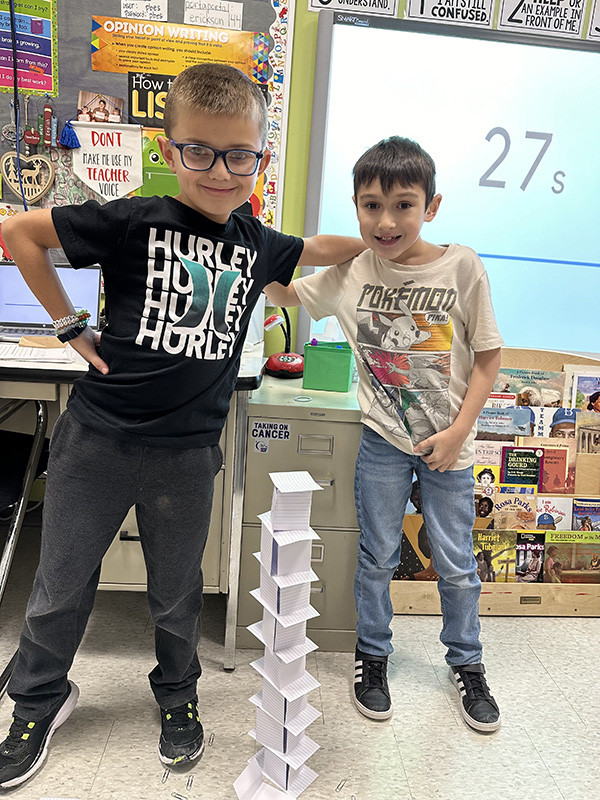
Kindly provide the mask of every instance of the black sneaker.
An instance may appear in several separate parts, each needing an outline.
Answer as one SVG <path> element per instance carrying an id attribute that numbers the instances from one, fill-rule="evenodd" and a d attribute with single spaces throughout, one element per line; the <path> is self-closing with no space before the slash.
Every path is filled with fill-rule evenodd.
<path id="1" fill-rule="evenodd" d="M 69 689 L 57 711 L 36 722 L 28 721 L 14 716 L 7 737 L 0 745 L 0 788 L 9 788 L 18 786 L 30 778 L 41 768 L 46 757 L 50 740 L 56 729 L 70 716 L 76 705 L 80 689 L 70 680 Z"/>
<path id="2" fill-rule="evenodd" d="M 483 663 L 450 667 L 450 676 L 461 697 L 461 714 L 468 725 L 479 732 L 491 732 L 497 730 L 500 726 L 500 714 L 498 706 L 491 694 L 485 678 L 485 669 Z"/>
<path id="3" fill-rule="evenodd" d="M 170 709 L 161 709 L 161 734 L 159 744 L 159 756 L 162 763 L 169 765 L 175 765 L 195 760 L 201 756 L 205 745 L 203 727 L 201 723 L 197 706 L 197 697 L 183 705 Z"/>
<path id="4" fill-rule="evenodd" d="M 355 652 L 355 668 L 353 697 L 354 703 L 359 711 L 365 716 L 371 719 L 382 720 L 390 718 L 393 713 L 387 678 L 387 656 L 380 657 L 364 653 L 357 648 Z"/>

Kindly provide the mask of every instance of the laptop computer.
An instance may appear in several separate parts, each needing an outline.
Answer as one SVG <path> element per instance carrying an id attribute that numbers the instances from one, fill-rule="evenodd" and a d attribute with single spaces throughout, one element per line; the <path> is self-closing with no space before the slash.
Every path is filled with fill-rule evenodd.
<path id="1" fill-rule="evenodd" d="M 54 335 L 54 328 L 48 314 L 30 290 L 16 265 L 11 263 L 2 263 L 0 267 L 0 341 L 18 342 L 22 336 Z M 87 309 L 91 315 L 88 324 L 96 330 L 99 322 L 101 290 L 101 271 L 99 266 L 95 266 L 76 270 L 69 266 L 57 266 L 57 272 L 76 310 Z"/>

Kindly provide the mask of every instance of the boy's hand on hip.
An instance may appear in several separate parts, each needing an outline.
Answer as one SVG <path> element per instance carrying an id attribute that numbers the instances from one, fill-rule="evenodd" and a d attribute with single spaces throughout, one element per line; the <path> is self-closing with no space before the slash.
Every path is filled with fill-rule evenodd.
<path id="1" fill-rule="evenodd" d="M 106 375 L 109 371 L 108 366 L 99 355 L 96 348 L 100 341 L 101 334 L 86 327 L 80 335 L 69 341 L 69 345 L 74 349 L 87 361 L 99 370 L 101 373 Z"/>
<path id="2" fill-rule="evenodd" d="M 441 472 L 451 469 L 457 464 L 464 439 L 449 428 L 441 432 L 435 434 L 424 440 L 414 447 L 415 454 L 420 455 L 423 451 L 427 451 L 421 458 L 431 470 L 437 470 Z"/>

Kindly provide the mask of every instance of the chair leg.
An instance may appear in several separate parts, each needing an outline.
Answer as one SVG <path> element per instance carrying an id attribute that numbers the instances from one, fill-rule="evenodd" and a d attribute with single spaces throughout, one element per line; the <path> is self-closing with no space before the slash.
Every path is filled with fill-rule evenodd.
<path id="1" fill-rule="evenodd" d="M 35 400 L 37 412 L 36 425 L 33 442 L 23 481 L 21 493 L 18 501 L 15 506 L 10 522 L 6 541 L 0 561 L 0 604 L 1 604 L 8 580 L 10 570 L 24 518 L 31 490 L 35 477 L 47 430 L 47 406 L 45 402 L 39 400 Z M 17 654 L 16 652 L 0 676 L 0 699 L 4 692 L 15 664 Z M 0 418 L 0 422 L 4 421 L 24 404 L 20 402 L 9 405 L 8 409 L 3 409 Z"/>

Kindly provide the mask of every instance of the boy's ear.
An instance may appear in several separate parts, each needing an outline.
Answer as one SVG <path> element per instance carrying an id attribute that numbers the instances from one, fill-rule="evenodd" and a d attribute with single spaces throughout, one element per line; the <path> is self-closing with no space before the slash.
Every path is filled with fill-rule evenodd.
<path id="1" fill-rule="evenodd" d="M 165 136 L 157 136 L 156 138 L 163 158 L 172 173 L 176 173 L 175 164 L 175 156 L 173 152 L 173 148 Z"/>
<path id="2" fill-rule="evenodd" d="M 268 166 L 271 160 L 271 152 L 266 146 L 264 150 L 264 154 L 259 164 L 258 169 L 256 173 L 257 178 L 264 173 Z"/>
<path id="3" fill-rule="evenodd" d="M 357 203 L 356 205 L 356 197 L 354 194 L 352 197 L 352 200 L 356 208 Z"/>
<path id="4" fill-rule="evenodd" d="M 425 217 L 425 221 L 429 222 L 433 220 L 436 215 L 440 205 L 442 198 L 441 194 L 436 194 L 433 198 L 426 212 Z"/>

